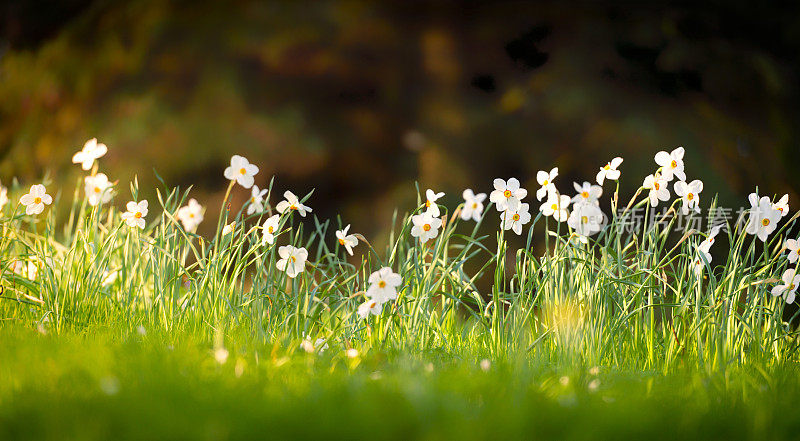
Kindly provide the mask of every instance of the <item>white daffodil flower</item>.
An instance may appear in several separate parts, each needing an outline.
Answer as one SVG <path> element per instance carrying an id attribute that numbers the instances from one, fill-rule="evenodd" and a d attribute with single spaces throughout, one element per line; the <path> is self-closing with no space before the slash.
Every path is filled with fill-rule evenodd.
<path id="1" fill-rule="evenodd" d="M 259 168 L 255 165 L 250 163 L 246 158 L 235 154 L 231 159 L 231 165 L 224 170 L 224 175 L 226 179 L 237 182 L 240 185 L 245 188 L 251 188 L 254 183 L 254 176 L 259 172 Z"/>
<path id="2" fill-rule="evenodd" d="M 434 218 L 427 212 L 412 216 L 412 221 L 413 225 L 411 231 L 411 235 L 414 237 L 418 237 L 422 244 L 426 243 L 428 240 L 436 238 L 438 234 L 438 230 L 442 225 L 442 220 L 439 218 Z"/>
<path id="3" fill-rule="evenodd" d="M 112 197 L 111 189 L 112 185 L 109 181 L 106 175 L 102 173 L 99 173 L 93 176 L 87 176 L 84 178 L 85 188 L 85 192 L 88 202 L 92 206 L 96 206 L 102 203 L 106 203 L 110 201 Z"/>
<path id="4" fill-rule="evenodd" d="M 529 212 L 529 203 L 521 203 L 517 210 L 507 210 L 499 215 L 502 223 L 502 228 L 505 230 L 511 230 L 518 235 L 521 235 L 523 226 L 531 221 L 531 215 Z"/>
<path id="5" fill-rule="evenodd" d="M 580 236 L 587 237 L 599 232 L 602 228 L 605 218 L 605 216 L 599 207 L 593 204 L 577 204 L 573 209 L 567 221 L 568 225 Z"/>
<path id="6" fill-rule="evenodd" d="M 773 296 L 782 296 L 787 304 L 795 302 L 796 292 L 800 283 L 800 274 L 797 274 L 795 268 L 790 268 L 784 272 L 781 279 L 784 283 L 781 285 L 776 285 L 771 291 Z"/>
<path id="7" fill-rule="evenodd" d="M 380 315 L 382 311 L 382 303 L 372 299 L 368 299 L 358 307 L 357 312 L 358 316 L 362 319 L 366 319 L 370 314 L 375 315 Z"/>
<path id="8" fill-rule="evenodd" d="M 599 172 L 597 173 L 596 180 L 598 184 L 602 186 L 606 179 L 615 181 L 619 179 L 620 175 L 618 168 L 621 164 L 623 162 L 623 158 L 619 157 L 615 157 L 612 161 L 608 162 L 605 166 L 601 167 Z"/>
<path id="9" fill-rule="evenodd" d="M 545 196 L 552 192 L 556 192 L 556 188 L 553 181 L 558 175 L 558 167 L 554 167 L 549 173 L 542 170 L 537 172 L 537 182 L 540 184 L 540 188 L 538 189 L 536 194 L 537 200 L 541 201 Z"/>
<path id="10" fill-rule="evenodd" d="M 262 246 L 269 244 L 269 245 L 273 245 L 279 226 L 279 215 L 275 214 L 266 220 L 262 227 Z"/>
<path id="11" fill-rule="evenodd" d="M 651 206 L 656 207 L 659 201 L 668 201 L 670 198 L 670 194 L 668 188 L 668 182 L 659 173 L 647 175 L 643 183 L 643 188 L 649 190 L 649 197 Z"/>
<path id="12" fill-rule="evenodd" d="M 676 195 L 682 198 L 682 211 L 684 215 L 688 215 L 690 210 L 692 209 L 698 213 L 702 212 L 699 205 L 699 193 L 701 193 L 703 189 L 703 183 L 699 180 L 694 180 L 688 184 L 684 181 L 679 181 L 675 183 L 674 188 Z"/>
<path id="13" fill-rule="evenodd" d="M 475 194 L 471 189 L 465 189 L 462 194 L 465 202 L 460 214 L 461 219 L 465 221 L 471 219 L 477 222 L 479 221 L 482 215 L 484 207 L 483 202 L 488 196 L 484 193 Z"/>
<path id="14" fill-rule="evenodd" d="M 95 161 L 107 153 L 107 145 L 100 143 L 98 143 L 96 138 L 92 138 L 85 143 L 81 151 L 74 154 L 71 161 L 76 164 L 81 164 L 83 170 L 87 171 L 91 169 Z"/>
<path id="15" fill-rule="evenodd" d="M 1 211 L 8 202 L 9 202 L 8 195 L 8 189 L 0 184 L 0 209 Z"/>
<path id="16" fill-rule="evenodd" d="M 602 187 L 585 182 L 581 185 L 574 182 L 573 184 L 577 194 L 571 199 L 575 204 L 588 203 L 599 205 L 599 198 L 602 194 Z"/>
<path id="17" fill-rule="evenodd" d="M 264 211 L 264 197 L 268 191 L 267 189 L 260 190 L 258 186 L 253 185 L 251 192 L 251 196 L 247 210 L 247 214 L 251 215 L 255 213 L 260 213 Z"/>
<path id="18" fill-rule="evenodd" d="M 800 255 L 800 241 L 793 239 L 786 239 L 784 246 L 789 251 L 788 260 L 791 263 L 795 263 Z"/>
<path id="19" fill-rule="evenodd" d="M 279 247 L 278 252 L 280 259 L 276 263 L 276 268 L 281 271 L 285 271 L 288 277 L 293 278 L 304 271 L 306 261 L 308 257 L 308 251 L 304 248 L 288 245 Z"/>
<path id="20" fill-rule="evenodd" d="M 546 216 L 552 216 L 556 221 L 561 222 L 566 221 L 569 216 L 568 208 L 570 204 L 571 200 L 568 196 L 555 193 L 550 193 L 547 201 L 540 206 L 539 210 Z"/>
<path id="21" fill-rule="evenodd" d="M 139 202 L 133 201 L 128 202 L 126 206 L 126 211 L 121 216 L 128 226 L 133 227 L 137 227 L 141 229 L 145 228 L 145 218 L 148 213 L 148 200 L 143 200 Z"/>
<path id="22" fill-rule="evenodd" d="M 352 248 L 358 244 L 358 238 L 353 234 L 348 234 L 350 226 L 349 224 L 342 230 L 336 230 L 335 234 L 340 245 L 344 247 L 348 254 L 352 256 L 353 252 Z"/>
<path id="23" fill-rule="evenodd" d="M 177 213 L 177 217 L 184 227 L 185 230 L 193 233 L 204 219 L 204 207 L 197 202 L 196 199 L 193 198 L 188 201 L 187 205 L 178 209 Z"/>
<path id="24" fill-rule="evenodd" d="M 699 246 L 704 248 L 707 251 L 709 251 L 711 246 L 715 243 L 715 239 L 722 227 L 720 224 L 716 226 L 712 227 L 707 236 L 701 243 Z"/>
<path id="25" fill-rule="evenodd" d="M 773 204 L 773 207 L 781 213 L 781 217 L 784 217 L 789 214 L 789 206 L 788 201 L 789 197 L 786 193 L 777 203 Z"/>
<path id="26" fill-rule="evenodd" d="M 277 211 L 282 214 L 288 210 L 296 211 L 303 217 L 305 217 L 307 213 L 312 212 L 311 208 L 301 203 L 297 197 L 290 191 L 285 191 L 284 196 L 285 200 L 278 203 L 276 207 Z"/>
<path id="27" fill-rule="evenodd" d="M 236 225 L 237 225 L 235 221 L 231 222 L 231 223 L 224 226 L 222 232 L 222 236 L 224 236 L 228 235 L 232 233 L 236 230 Z"/>
<path id="28" fill-rule="evenodd" d="M 442 192 L 437 193 L 430 189 L 426 189 L 426 200 L 425 204 L 428 215 L 429 214 L 433 217 L 438 217 L 441 215 L 440 210 L 435 202 L 446 194 Z"/>
<path id="29" fill-rule="evenodd" d="M 671 152 L 661 151 L 655 155 L 655 162 L 662 167 L 661 174 L 663 178 L 668 182 L 672 180 L 675 177 L 682 181 L 686 181 L 683 158 L 685 153 L 683 147 L 678 147 Z"/>
<path id="30" fill-rule="evenodd" d="M 400 275 L 393 272 L 390 267 L 383 267 L 377 271 L 373 272 L 368 279 L 370 286 L 366 292 L 366 296 L 380 304 L 397 298 L 397 289 L 402 283 L 402 279 Z"/>
<path id="31" fill-rule="evenodd" d="M 11 268 L 14 273 L 31 281 L 35 281 L 38 275 L 39 268 L 36 262 L 31 260 L 25 261 L 17 260 L 11 263 Z"/>
<path id="32" fill-rule="evenodd" d="M 498 178 L 493 181 L 493 185 L 495 190 L 490 193 L 490 201 L 494 203 L 499 212 L 503 212 L 507 210 L 516 210 L 519 206 L 521 202 L 527 195 L 527 190 L 520 187 L 520 183 L 517 179 L 512 177 L 508 181 Z"/>
<path id="33" fill-rule="evenodd" d="M 751 193 L 748 198 L 751 205 L 748 224 L 745 231 L 749 234 L 757 235 L 764 243 L 770 234 L 777 228 L 781 215 L 780 211 L 774 208 L 769 198 L 765 196 L 759 199 L 757 193 Z"/>
<path id="34" fill-rule="evenodd" d="M 693 270 L 695 274 L 699 277 L 702 275 L 705 268 L 705 263 L 703 260 L 703 256 L 706 262 L 710 264 L 712 260 L 712 256 L 707 248 L 702 244 L 696 248 L 697 255 L 695 259 L 692 264 Z"/>
<path id="35" fill-rule="evenodd" d="M 21 196 L 20 203 L 26 206 L 26 214 L 31 215 L 36 215 L 43 212 L 45 205 L 50 205 L 52 202 L 52 197 L 46 193 L 45 185 L 37 184 L 31 187 L 28 194 Z"/>

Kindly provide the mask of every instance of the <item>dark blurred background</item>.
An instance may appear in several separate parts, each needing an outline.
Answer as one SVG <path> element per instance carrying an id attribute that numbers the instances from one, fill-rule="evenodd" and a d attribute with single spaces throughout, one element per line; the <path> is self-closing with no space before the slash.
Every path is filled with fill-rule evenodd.
<path id="1" fill-rule="evenodd" d="M 233 153 L 243 154 L 263 169 L 255 181 L 262 187 L 274 173 L 279 194 L 289 188 L 300 194 L 317 189 L 309 204 L 324 218 L 340 213 L 354 230 L 375 236 L 386 232 L 394 208 L 409 209 L 415 200 L 414 181 L 448 193 L 445 203 L 454 207 L 464 186 L 487 192 L 494 177 L 519 176 L 534 195 L 536 170 L 560 166 L 559 190 L 572 195 L 572 180 L 593 180 L 598 167 L 616 155 L 624 156 L 622 187 L 628 198 L 655 167 L 654 152 L 685 146 L 688 178 L 705 180 L 704 207 L 716 192 L 724 204 L 739 208 L 757 184 L 767 194 L 788 192 L 795 209 L 800 201 L 800 110 L 800 2 L 680 2 L 667 6 L 640 6 L 633 2 L 561 2 L 393 1 L 373 2 L 137 1 L 40 0 L 3 3 L 0 12 L 0 176 L 5 185 L 14 177 L 29 185 L 49 170 L 68 196 L 82 171 L 69 160 L 88 138 L 97 137 L 111 148 L 101 165 L 110 178 L 121 182 L 118 206 L 128 199 L 128 183 L 137 173 L 146 195 L 153 196 L 154 167 L 170 185 L 195 185 L 194 196 L 217 211 L 226 185 L 222 173 Z M 237 190 L 238 201 L 245 200 L 246 191 Z"/>

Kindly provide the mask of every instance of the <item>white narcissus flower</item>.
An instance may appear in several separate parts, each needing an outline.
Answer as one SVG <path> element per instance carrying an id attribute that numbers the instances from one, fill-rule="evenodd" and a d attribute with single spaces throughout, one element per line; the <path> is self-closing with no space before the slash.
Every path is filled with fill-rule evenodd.
<path id="1" fill-rule="evenodd" d="M 781 215 L 780 211 L 774 208 L 769 198 L 765 196 L 759 199 L 757 193 L 751 193 L 748 198 L 751 205 L 749 216 L 749 220 L 745 231 L 749 234 L 757 235 L 764 243 L 770 234 L 777 228 Z"/>
<path id="2" fill-rule="evenodd" d="M 222 232 L 222 236 L 225 236 L 230 234 L 234 232 L 236 228 L 236 222 L 234 221 L 224 226 Z"/>
<path id="3" fill-rule="evenodd" d="M 618 168 L 621 164 L 623 162 L 623 158 L 619 157 L 615 157 L 612 161 L 608 162 L 605 166 L 601 167 L 596 177 L 597 183 L 602 186 L 606 179 L 611 180 L 618 180 L 620 176 L 620 172 Z"/>
<path id="4" fill-rule="evenodd" d="M 520 187 L 520 183 L 517 179 L 512 177 L 508 181 L 498 178 L 493 181 L 493 185 L 495 190 L 490 193 L 490 201 L 494 203 L 499 212 L 503 212 L 507 210 L 516 210 L 521 202 L 527 195 L 527 190 Z"/>
<path id="5" fill-rule="evenodd" d="M 83 170 L 87 171 L 91 169 L 94 161 L 105 155 L 107 152 L 107 145 L 100 143 L 98 143 L 96 138 L 92 138 L 85 143 L 83 149 L 72 156 L 72 163 L 81 164 Z"/>
<path id="6" fill-rule="evenodd" d="M 285 271 L 288 277 L 293 278 L 304 271 L 305 264 L 308 257 L 308 253 L 306 249 L 301 247 L 296 247 L 289 245 L 279 247 L 278 252 L 280 259 L 276 263 L 276 268 L 281 271 Z"/>
<path id="7" fill-rule="evenodd" d="M 702 212 L 699 205 L 699 195 L 703 190 L 703 183 L 699 180 L 694 180 L 688 184 L 684 181 L 679 181 L 675 183 L 674 188 L 676 195 L 682 198 L 682 211 L 684 215 L 688 215 L 689 211 L 692 209 L 698 213 Z"/>
<path id="8" fill-rule="evenodd" d="M 366 292 L 366 296 L 382 304 L 386 302 L 397 298 L 397 288 L 403 283 L 400 274 L 394 273 L 390 267 L 383 267 L 377 271 L 373 272 L 368 279 L 370 286 Z"/>
<path id="9" fill-rule="evenodd" d="M 264 211 L 264 197 L 267 193 L 267 189 L 260 190 L 258 186 L 253 185 L 251 192 L 251 196 L 247 210 L 247 214 L 250 215 L 254 213 L 260 213 Z"/>
<path id="10" fill-rule="evenodd" d="M 655 207 L 659 201 L 668 201 L 670 198 L 670 194 L 667 186 L 668 182 L 659 173 L 647 175 L 643 183 L 643 188 L 649 190 L 649 198 L 651 206 Z"/>
<path id="11" fill-rule="evenodd" d="M 655 155 L 655 162 L 662 167 L 661 174 L 664 179 L 669 182 L 675 177 L 683 181 L 687 180 L 684 171 L 684 164 L 683 159 L 684 155 L 684 151 L 683 147 L 678 147 L 671 152 L 661 151 Z"/>
<path id="12" fill-rule="evenodd" d="M 483 202 L 486 198 L 487 194 L 483 193 L 476 194 L 470 189 L 465 189 L 462 194 L 465 202 L 460 215 L 461 219 L 465 221 L 471 219 L 477 222 L 481 218 L 484 207 Z"/>
<path id="13" fill-rule="evenodd" d="M 177 213 L 177 217 L 184 227 L 185 231 L 194 232 L 199 225 L 204 219 L 204 207 L 198 203 L 196 199 L 193 198 L 188 201 L 187 205 L 178 209 Z"/>
<path id="14" fill-rule="evenodd" d="M 786 193 L 780 200 L 773 205 L 774 208 L 780 212 L 782 217 L 784 217 L 789 214 L 789 206 L 788 201 L 789 197 Z"/>
<path id="15" fill-rule="evenodd" d="M 259 168 L 255 165 L 250 163 L 246 158 L 235 154 L 231 159 L 231 165 L 224 170 L 224 175 L 226 179 L 236 182 L 245 188 L 251 188 L 254 183 L 254 176 L 259 172 Z"/>
<path id="16" fill-rule="evenodd" d="M 553 216 L 556 221 L 561 222 L 566 221 L 569 215 L 568 210 L 571 200 L 568 196 L 555 193 L 550 193 L 547 201 L 541 205 L 539 210 L 546 216 Z"/>
<path id="17" fill-rule="evenodd" d="M 602 194 L 602 187 L 596 185 L 592 185 L 588 182 L 585 182 L 581 185 L 574 182 L 573 184 L 577 194 L 571 200 L 577 204 L 584 203 L 589 203 L 599 205 L 599 198 Z"/>
<path id="18" fill-rule="evenodd" d="M 529 203 L 521 203 L 517 210 L 507 210 L 500 214 L 503 230 L 511 230 L 518 235 L 521 235 L 523 225 L 527 224 L 531 219 L 531 215 L 529 212 Z"/>
<path id="19" fill-rule="evenodd" d="M 715 239 L 722 227 L 720 224 L 716 226 L 712 227 L 707 236 L 701 243 L 699 246 L 704 248 L 707 252 L 711 246 L 715 243 Z"/>
<path id="20" fill-rule="evenodd" d="M 556 188 L 553 182 L 558 175 L 558 167 L 554 167 L 549 173 L 542 170 L 537 172 L 537 181 L 540 185 L 540 188 L 538 189 L 536 194 L 537 200 L 541 201 L 548 193 L 555 192 Z"/>
<path id="21" fill-rule="evenodd" d="M 441 213 L 436 201 L 446 194 L 442 192 L 437 193 L 430 189 L 426 189 L 426 200 L 425 205 L 428 213 L 433 217 L 439 217 Z"/>
<path id="22" fill-rule="evenodd" d="M 38 184 L 31 186 L 28 194 L 21 196 L 20 203 L 26 206 L 26 214 L 31 215 L 41 214 L 44 209 L 45 205 L 50 205 L 52 202 L 52 197 L 46 193 L 45 185 Z"/>
<path id="23" fill-rule="evenodd" d="M 588 237 L 600 231 L 604 222 L 605 218 L 604 214 L 598 206 L 593 204 L 580 204 L 573 206 L 573 210 L 568 219 L 568 224 L 579 236 Z"/>
<path id="24" fill-rule="evenodd" d="M 139 202 L 133 201 L 128 202 L 126 206 L 127 211 L 121 214 L 123 222 L 124 220 L 129 227 L 137 227 L 141 229 L 145 229 L 145 221 L 144 217 L 148 214 L 148 200 L 143 200 Z"/>
<path id="25" fill-rule="evenodd" d="M 701 276 L 705 268 L 705 263 L 703 260 L 703 256 L 710 266 L 712 260 L 712 256 L 706 247 L 701 245 L 696 248 L 697 255 L 692 264 L 694 272 L 698 277 Z"/>
<path id="26" fill-rule="evenodd" d="M 8 190 L 7 188 L 0 185 L 0 209 L 1 211 L 8 202 L 9 202 L 8 195 Z"/>
<path id="27" fill-rule="evenodd" d="M 91 206 L 96 206 L 102 203 L 106 203 L 110 201 L 112 197 L 111 189 L 112 185 L 109 181 L 106 175 L 102 173 L 99 173 L 93 176 L 87 176 L 84 178 L 85 188 L 85 193 L 88 201 Z"/>
<path id="28" fill-rule="evenodd" d="M 373 299 L 369 299 L 357 307 L 357 312 L 358 316 L 362 319 L 366 319 L 370 314 L 376 315 L 380 315 L 382 311 L 382 303 L 379 302 Z"/>
<path id="29" fill-rule="evenodd" d="M 348 254 L 352 256 L 353 252 L 352 248 L 358 244 L 358 238 L 353 234 L 348 234 L 350 226 L 349 224 L 342 230 L 336 230 L 335 234 L 340 245 L 344 247 Z"/>
<path id="30" fill-rule="evenodd" d="M 268 218 L 265 222 L 262 227 L 262 246 L 267 244 L 272 245 L 274 242 L 279 226 L 279 215 L 276 214 Z"/>
<path id="31" fill-rule="evenodd" d="M 776 285 L 771 291 L 773 296 L 782 296 L 787 304 L 795 302 L 796 292 L 800 283 L 800 274 L 797 274 L 795 268 L 790 268 L 784 272 L 781 279 L 784 283 L 781 285 Z"/>
<path id="32" fill-rule="evenodd" d="M 790 252 L 788 256 L 788 261 L 791 263 L 795 263 L 800 255 L 800 241 L 793 239 L 786 239 L 784 247 Z"/>
<path id="33" fill-rule="evenodd" d="M 301 203 L 297 197 L 290 191 L 286 191 L 284 194 L 285 200 L 278 203 L 276 207 L 277 211 L 282 214 L 288 210 L 292 210 L 296 211 L 303 217 L 305 217 L 307 213 L 312 212 L 311 208 Z"/>
<path id="34" fill-rule="evenodd" d="M 418 237 L 422 244 L 426 243 L 428 240 L 436 238 L 438 234 L 438 230 L 442 225 L 442 219 L 432 217 L 428 212 L 424 213 L 412 216 L 412 221 L 413 225 L 411 231 L 411 235 L 414 237 Z"/>

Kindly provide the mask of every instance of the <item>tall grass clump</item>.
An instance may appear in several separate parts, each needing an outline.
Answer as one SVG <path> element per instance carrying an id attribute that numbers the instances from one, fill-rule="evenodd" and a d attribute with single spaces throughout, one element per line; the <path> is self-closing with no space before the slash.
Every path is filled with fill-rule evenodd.
<path id="1" fill-rule="evenodd" d="M 140 199 L 137 181 L 130 183 L 130 200 L 121 211 L 116 203 L 127 190 L 98 171 L 106 147 L 92 139 L 74 159 L 88 174 L 71 195 L 49 197 L 45 184 L 34 185 L 26 195 L 18 183 L 1 190 L 3 236 L 0 245 L 3 290 L 0 306 L 4 327 L 19 324 L 58 334 L 96 327 L 140 328 L 201 335 L 222 349 L 229 333 L 310 351 L 337 350 L 422 352 L 431 350 L 496 358 L 527 357 L 554 363 L 572 363 L 666 370 L 686 365 L 713 371 L 732 365 L 776 365 L 797 360 L 797 333 L 785 305 L 793 303 L 799 279 L 791 265 L 797 260 L 796 215 L 790 216 L 787 198 L 777 200 L 752 194 L 747 208 L 738 212 L 711 204 L 704 220 L 699 202 L 703 183 L 686 179 L 682 148 L 656 154 L 657 169 L 629 200 L 619 193 L 621 157 L 601 168 L 596 183 L 574 184 L 576 196 L 562 195 L 554 184 L 559 169 L 539 172 L 536 198 L 541 207 L 531 214 L 528 193 L 516 178 L 495 180 L 491 195 L 464 190 L 464 203 L 452 208 L 436 202 L 443 194 L 428 190 L 411 213 L 395 214 L 386 246 L 377 248 L 366 238 L 312 214 L 313 193 L 300 197 L 287 191 L 273 208 L 273 181 L 261 190 L 255 183 L 259 168 L 237 155 L 223 174 L 230 181 L 213 236 L 204 237 L 194 232 L 207 213 L 188 191 L 162 185 L 153 204 Z M 251 189 L 251 197 L 243 207 L 231 207 L 230 195 L 240 187 Z M 56 208 L 69 206 L 69 213 L 58 213 Z M 611 183 L 610 198 L 602 196 Z"/>

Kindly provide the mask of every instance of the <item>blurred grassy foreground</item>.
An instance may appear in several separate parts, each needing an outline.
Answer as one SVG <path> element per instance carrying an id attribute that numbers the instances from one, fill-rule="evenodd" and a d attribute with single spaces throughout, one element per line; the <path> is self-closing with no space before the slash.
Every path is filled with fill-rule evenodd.
<path id="1" fill-rule="evenodd" d="M 247 347 L 228 342 L 229 356 L 223 365 L 216 361 L 211 345 L 186 335 L 167 337 L 152 332 L 121 334 L 102 330 L 55 337 L 16 327 L 0 329 L 0 439 L 118 439 L 424 439 L 796 439 L 800 420 L 795 410 L 800 390 L 796 366 L 783 367 L 774 372 L 740 371 L 706 375 L 696 372 L 661 373 L 610 371 L 606 368 L 579 367 L 563 372 L 531 356 L 528 361 L 493 362 L 487 370 L 481 369 L 480 356 L 457 358 L 439 354 L 410 357 L 372 351 L 368 357 L 347 357 L 345 350 L 332 346 L 320 354 L 309 354 L 291 345 Z"/>

